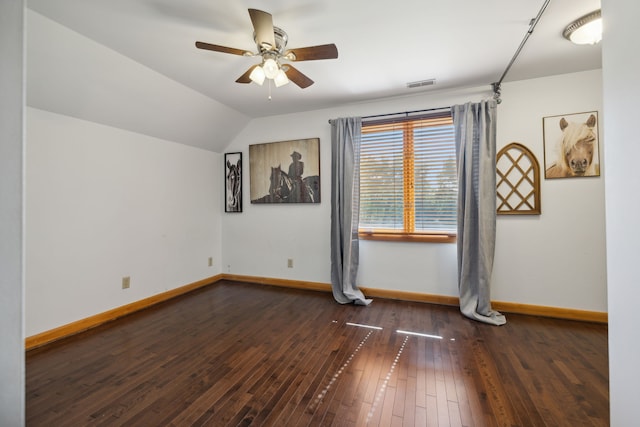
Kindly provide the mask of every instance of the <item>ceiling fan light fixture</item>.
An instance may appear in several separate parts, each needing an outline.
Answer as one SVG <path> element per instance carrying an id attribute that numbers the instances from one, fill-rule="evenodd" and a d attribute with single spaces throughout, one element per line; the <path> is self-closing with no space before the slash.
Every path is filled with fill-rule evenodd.
<path id="1" fill-rule="evenodd" d="M 289 80 L 286 74 L 283 69 L 279 69 L 274 79 L 274 82 L 276 87 L 280 87 L 289 83 Z"/>
<path id="2" fill-rule="evenodd" d="M 576 44 L 596 44 L 602 40 L 602 23 L 601 10 L 597 10 L 579 18 L 568 25 L 563 32 L 563 36 L 567 39 Z"/>
<path id="3" fill-rule="evenodd" d="M 260 57 L 262 63 L 253 65 L 237 78 L 236 83 L 247 84 L 253 82 L 261 86 L 266 79 L 273 80 L 277 87 L 284 85 L 290 81 L 302 89 L 306 88 L 315 83 L 310 78 L 289 64 L 281 64 L 281 61 L 311 61 L 338 58 L 338 50 L 334 43 L 313 46 L 301 47 L 294 50 L 286 50 L 288 39 L 286 32 L 280 28 L 273 25 L 273 18 L 270 13 L 250 8 L 249 13 L 254 30 L 253 37 L 256 44 L 257 52 L 253 53 L 245 50 L 214 44 L 196 41 L 196 48 L 243 56 Z"/>
<path id="4" fill-rule="evenodd" d="M 266 76 L 264 71 L 262 67 L 258 65 L 253 70 L 250 74 L 249 76 L 250 80 L 259 85 L 263 85 Z"/>
<path id="5" fill-rule="evenodd" d="M 279 68 L 278 64 L 275 60 L 271 58 L 267 58 L 264 62 L 262 66 L 265 76 L 269 79 L 275 79 L 276 76 L 279 70 Z"/>

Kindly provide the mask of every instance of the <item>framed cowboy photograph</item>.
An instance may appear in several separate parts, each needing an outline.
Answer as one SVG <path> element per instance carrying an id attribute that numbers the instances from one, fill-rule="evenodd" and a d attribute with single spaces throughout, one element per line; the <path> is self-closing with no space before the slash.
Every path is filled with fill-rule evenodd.
<path id="1" fill-rule="evenodd" d="M 309 138 L 296 140 L 250 145 L 249 150 L 250 172 L 250 199 L 252 204 L 310 203 L 320 203 L 320 138 Z"/>
<path id="2" fill-rule="evenodd" d="M 236 152 L 234 153 L 225 153 L 224 159 L 225 161 L 225 212 L 242 212 L 242 152 Z"/>

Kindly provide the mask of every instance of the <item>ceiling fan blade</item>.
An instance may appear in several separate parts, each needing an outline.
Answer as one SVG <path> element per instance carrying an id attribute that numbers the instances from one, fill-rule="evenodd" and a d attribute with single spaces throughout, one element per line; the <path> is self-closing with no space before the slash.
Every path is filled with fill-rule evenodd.
<path id="1" fill-rule="evenodd" d="M 196 41 L 195 46 L 200 49 L 210 50 L 219 52 L 233 54 L 243 56 L 253 56 L 253 53 L 251 52 L 239 49 L 222 46 L 203 42 Z"/>
<path id="2" fill-rule="evenodd" d="M 250 75 L 251 73 L 259 64 L 256 64 L 251 67 L 241 76 L 235 81 L 238 83 L 251 83 Z"/>
<path id="3" fill-rule="evenodd" d="M 338 57 L 338 51 L 335 44 L 327 44 L 323 45 L 299 48 L 287 50 L 284 55 L 286 57 L 292 61 L 307 61 L 311 60 L 334 59 Z"/>
<path id="4" fill-rule="evenodd" d="M 308 87 L 315 82 L 309 78 L 305 75 L 292 66 L 287 63 L 285 73 L 289 80 L 293 82 L 301 88 L 303 89 Z"/>
<path id="5" fill-rule="evenodd" d="M 267 50 L 272 50 L 276 48 L 272 15 L 263 11 L 255 9 L 248 9 L 254 29 L 256 41 L 258 45 L 263 47 Z"/>

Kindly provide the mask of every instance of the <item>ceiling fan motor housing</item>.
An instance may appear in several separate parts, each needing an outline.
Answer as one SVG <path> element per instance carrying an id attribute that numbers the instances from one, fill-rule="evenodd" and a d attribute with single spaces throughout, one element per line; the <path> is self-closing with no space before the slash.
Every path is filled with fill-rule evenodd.
<path id="1" fill-rule="evenodd" d="M 277 55 L 282 55 L 286 47 L 288 40 L 288 36 L 286 32 L 280 28 L 273 26 L 274 33 L 274 37 L 276 46 L 270 46 L 267 44 L 260 44 L 257 40 L 257 36 L 254 31 L 254 40 L 258 49 L 259 53 L 262 54 L 270 51 L 279 53 Z"/>

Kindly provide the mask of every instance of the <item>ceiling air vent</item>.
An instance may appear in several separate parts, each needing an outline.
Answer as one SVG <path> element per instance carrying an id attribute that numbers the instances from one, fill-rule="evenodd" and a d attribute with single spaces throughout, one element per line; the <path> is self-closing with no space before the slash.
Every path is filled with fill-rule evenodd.
<path id="1" fill-rule="evenodd" d="M 410 89 L 433 85 L 435 84 L 435 79 L 429 79 L 425 80 L 412 82 L 407 83 L 406 86 Z"/>

